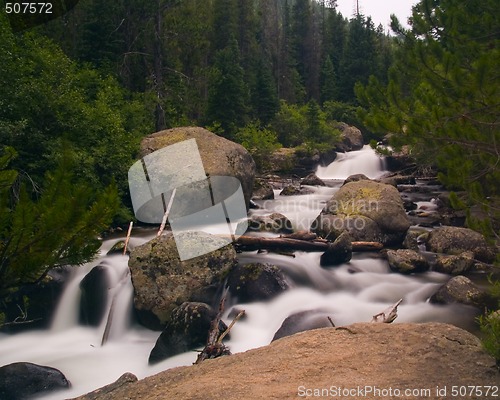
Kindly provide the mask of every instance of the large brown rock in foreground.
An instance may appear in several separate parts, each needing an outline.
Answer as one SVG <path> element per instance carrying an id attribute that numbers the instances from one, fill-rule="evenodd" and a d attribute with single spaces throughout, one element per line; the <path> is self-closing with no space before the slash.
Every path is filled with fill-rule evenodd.
<path id="1" fill-rule="evenodd" d="M 203 362 L 199 365 L 175 368 L 119 388 L 98 398 L 105 400 L 142 399 L 190 399 L 292 399 L 300 397 L 312 396 L 312 390 L 325 390 L 328 394 L 323 397 L 342 399 L 383 398 L 403 399 L 410 398 L 442 399 L 447 398 L 485 398 L 489 396 L 451 397 L 452 386 L 484 386 L 500 385 L 500 377 L 493 358 L 486 354 L 475 336 L 454 326 L 438 323 L 414 324 L 372 324 L 368 323 L 336 328 L 327 328 L 304 332 L 280 339 L 264 347 L 237 354 Z M 362 396 L 357 389 L 402 390 L 401 396 L 380 395 L 376 397 L 365 391 Z M 425 395 L 405 396 L 404 389 L 430 390 Z M 353 390 L 353 395 L 332 395 L 330 391 L 338 388 Z M 436 387 L 447 389 L 448 397 L 442 397 L 436 393 Z"/>
<path id="2" fill-rule="evenodd" d="M 236 178 L 240 181 L 247 205 L 251 197 L 256 170 L 256 166 L 253 159 L 246 149 L 242 146 L 229 140 L 219 136 L 201 127 L 178 127 L 154 133 L 142 139 L 140 147 L 140 157 L 143 157 L 155 151 L 170 145 L 186 140 L 195 139 L 197 144 L 205 171 L 210 176 L 231 176 Z"/>

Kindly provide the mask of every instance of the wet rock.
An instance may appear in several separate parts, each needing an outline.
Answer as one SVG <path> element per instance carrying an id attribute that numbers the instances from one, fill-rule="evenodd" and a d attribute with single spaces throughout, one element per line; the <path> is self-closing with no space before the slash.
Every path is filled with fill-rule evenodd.
<path id="1" fill-rule="evenodd" d="M 336 150 L 341 152 L 346 151 L 361 150 L 364 145 L 364 141 L 363 136 L 361 132 L 358 128 L 354 127 L 340 121 L 335 127 L 341 131 L 340 143 L 337 146 Z"/>
<path id="2" fill-rule="evenodd" d="M 410 175 L 392 174 L 391 175 L 382 177 L 378 181 L 382 183 L 389 184 L 393 186 L 397 186 L 403 184 L 411 185 L 415 185 L 416 183 L 415 177 Z"/>
<path id="3" fill-rule="evenodd" d="M 22 286 L 17 290 L 6 295 L 0 302 L 0 316 L 4 316 L 2 331 L 13 333 L 33 329 L 48 328 L 53 317 L 66 283 L 69 277 L 72 267 L 68 266 L 52 268 L 46 277 L 39 283 Z"/>
<path id="4" fill-rule="evenodd" d="M 288 185 L 284 187 L 280 193 L 281 196 L 287 196 L 300 195 L 301 193 L 301 188 L 293 185 Z"/>
<path id="5" fill-rule="evenodd" d="M 157 340 L 155 345 L 150 354 L 149 359 L 149 364 L 153 364 L 168 358 L 197 348 L 203 348 L 207 341 L 208 334 L 212 320 L 216 318 L 217 312 L 208 305 L 203 303 L 189 302 L 185 302 L 174 310 L 169 322 Z M 219 327 L 219 331 L 223 332 L 228 328 L 221 320 Z"/>
<path id="6" fill-rule="evenodd" d="M 445 226 L 433 230 L 430 234 L 427 243 L 427 250 L 435 252 L 453 255 L 457 255 L 467 251 L 472 251 L 476 259 L 488 263 L 492 263 L 495 258 L 495 251 L 488 244 L 484 236 L 477 232 L 467 228 Z"/>
<path id="7" fill-rule="evenodd" d="M 314 329 L 328 327 L 333 327 L 327 317 L 331 315 L 323 310 L 308 310 L 292 314 L 287 317 L 273 337 L 272 341 L 301 332 Z"/>
<path id="8" fill-rule="evenodd" d="M 347 262 L 351 260 L 352 256 L 352 239 L 348 232 L 342 232 L 340 236 L 336 238 L 336 239 L 321 256 L 320 261 L 320 266 L 333 266 L 342 264 Z"/>
<path id="9" fill-rule="evenodd" d="M 251 199 L 256 169 L 255 163 L 251 156 L 245 148 L 238 144 L 217 135 L 201 127 L 179 127 L 158 132 L 147 136 L 141 141 L 140 150 L 140 156 L 142 157 L 155 151 L 173 144 L 186 140 L 195 139 L 198 147 L 206 174 L 210 176 L 231 176 L 236 178 L 240 181 L 247 205 Z"/>
<path id="10" fill-rule="evenodd" d="M 286 290 L 289 286 L 285 279 L 284 275 L 278 267 L 273 265 L 267 264 L 254 263 L 254 264 L 237 265 L 230 273 L 227 280 L 230 294 L 238 299 L 238 302 L 247 302 L 267 300 L 272 298 Z"/>
<path id="11" fill-rule="evenodd" d="M 109 272 L 107 267 L 103 265 L 98 265 L 91 270 L 82 280 L 80 283 L 81 296 L 80 307 L 80 323 L 92 326 L 99 326 L 105 313 L 108 300 L 109 276 Z"/>
<path id="12" fill-rule="evenodd" d="M 123 250 L 125 249 L 125 242 L 124 240 L 120 240 L 116 242 L 107 253 L 107 255 L 119 254 L 123 254 Z M 130 242 L 129 245 L 128 244 L 127 249 L 126 254 L 130 254 L 131 247 L 130 246 Z"/>
<path id="13" fill-rule="evenodd" d="M 193 297 L 199 293 L 202 288 L 213 285 L 219 285 L 231 269 L 237 262 L 235 249 L 230 245 L 192 259 L 181 261 L 178 254 L 176 244 L 172 234 L 168 233 L 163 235 L 135 248 L 131 253 L 129 263 L 134 291 L 134 307 L 140 323 L 149 328 L 158 330 L 163 328 L 170 319 L 171 314 L 174 309 L 186 301 L 191 301 Z M 211 247 L 218 244 L 220 240 L 217 236 L 207 235 L 186 236 L 185 239 L 194 246 L 202 246 L 206 244 Z"/>
<path id="14" fill-rule="evenodd" d="M 17 362 L 0 367 L 0 398 L 3 400 L 19 400 L 28 398 L 35 395 L 45 394 L 52 391 L 69 388 L 70 384 L 62 372 L 54 368 L 26 362 Z"/>
<path id="15" fill-rule="evenodd" d="M 430 303 L 445 304 L 459 303 L 482 308 L 490 302 L 489 296 L 475 285 L 470 279 L 461 275 L 452 278 L 444 285 L 440 287 L 438 291 L 430 298 Z"/>
<path id="16" fill-rule="evenodd" d="M 252 197 L 253 200 L 270 200 L 274 199 L 274 191 L 272 186 L 266 181 L 262 179 L 256 179 L 254 185 Z"/>
<path id="17" fill-rule="evenodd" d="M 343 231 L 348 231 L 354 241 L 373 241 L 380 242 L 386 245 L 396 245 L 401 244 L 411 223 L 405 212 L 401 198 L 397 189 L 391 186 L 368 180 L 360 181 L 347 183 L 330 199 L 320 214 L 311 226 L 311 230 L 326 238 L 339 236 Z"/>
<path id="18" fill-rule="evenodd" d="M 343 185 L 344 185 L 351 182 L 355 182 L 363 180 L 370 180 L 366 175 L 362 174 L 354 174 L 352 175 L 351 175 L 344 180 Z"/>
<path id="19" fill-rule="evenodd" d="M 325 186 L 325 183 L 315 174 L 310 174 L 301 180 L 301 185 L 320 186 Z"/>
<path id="20" fill-rule="evenodd" d="M 469 251 L 455 256 L 451 255 L 443 255 L 441 254 L 437 256 L 436 262 L 433 268 L 435 271 L 444 273 L 452 275 L 460 275 L 465 273 L 473 269 L 475 264 L 474 253 Z"/>
<path id="21" fill-rule="evenodd" d="M 250 218 L 248 222 L 248 226 L 250 231 L 264 231 L 278 233 L 289 233 L 293 232 L 293 227 L 291 221 L 287 217 L 282 214 L 278 213 L 274 213 L 264 216 L 254 215 Z"/>
<path id="22" fill-rule="evenodd" d="M 407 233 L 403 242 L 403 246 L 407 249 L 410 249 L 416 251 L 420 251 L 420 246 L 424 246 L 428 233 L 428 231 L 421 229 L 414 229 L 410 228 Z"/>
<path id="23" fill-rule="evenodd" d="M 391 250 L 387 251 L 387 256 L 390 268 L 393 271 L 406 274 L 424 272 L 429 269 L 429 265 L 426 259 L 416 251 L 407 249 L 400 249 L 398 250 Z"/>

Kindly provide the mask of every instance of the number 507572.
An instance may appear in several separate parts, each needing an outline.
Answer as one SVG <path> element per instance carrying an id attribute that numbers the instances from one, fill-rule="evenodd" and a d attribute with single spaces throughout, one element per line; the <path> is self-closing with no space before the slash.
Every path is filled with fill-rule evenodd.
<path id="1" fill-rule="evenodd" d="M 7 2 L 5 6 L 5 10 L 7 14 L 52 14 L 52 3 L 40 3 L 18 2 Z"/>

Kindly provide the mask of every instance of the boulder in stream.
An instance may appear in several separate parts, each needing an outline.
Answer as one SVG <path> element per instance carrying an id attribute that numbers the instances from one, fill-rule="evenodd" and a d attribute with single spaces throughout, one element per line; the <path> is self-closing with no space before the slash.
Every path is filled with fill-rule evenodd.
<path id="1" fill-rule="evenodd" d="M 448 255 L 438 254 L 435 265 L 433 267 L 434 271 L 440 272 L 452 275 L 460 275 L 465 273 L 473 269 L 475 265 L 474 252 L 468 251 L 462 253 L 458 255 Z"/>
<path id="2" fill-rule="evenodd" d="M 335 127 L 340 130 L 341 133 L 340 142 L 337 146 L 337 151 L 343 152 L 347 151 L 360 150 L 364 147 L 364 141 L 363 136 L 361 132 L 358 128 L 349 125 L 343 122 L 339 122 Z"/>
<path id="3" fill-rule="evenodd" d="M 427 242 L 427 249 L 432 252 L 456 255 L 469 251 L 473 252 L 475 258 L 480 261 L 490 263 L 495 259 L 495 251 L 486 241 L 483 235 L 477 232 L 467 228 L 448 226 L 444 226 L 435 229 L 430 233 Z"/>
<path id="4" fill-rule="evenodd" d="M 342 232 L 348 231 L 354 241 L 369 241 L 380 242 L 386 245 L 396 245 L 402 242 L 410 225 L 410 221 L 406 215 L 400 195 L 397 189 L 392 186 L 383 184 L 369 180 L 362 180 L 345 184 L 328 202 L 312 225 L 311 230 L 326 238 L 331 239 L 338 237 Z"/>
<path id="5" fill-rule="evenodd" d="M 320 186 L 325 186 L 325 182 L 319 178 L 316 174 L 312 173 L 302 179 L 301 184 L 301 185 Z"/>
<path id="6" fill-rule="evenodd" d="M 275 265 L 255 263 L 253 264 L 238 265 L 228 274 L 227 284 L 230 294 L 238 299 L 238 302 L 248 302 L 266 300 L 270 299 L 288 289 L 289 285 L 280 269 Z"/>
<path id="7" fill-rule="evenodd" d="M 347 262 L 351 260 L 352 256 L 352 239 L 348 232 L 342 232 L 321 256 L 320 261 L 320 266 L 333 266 L 342 264 Z"/>
<path id="8" fill-rule="evenodd" d="M 254 215 L 249 219 L 248 224 L 248 229 L 251 231 L 257 231 L 259 232 L 264 231 L 278 233 L 289 233 L 293 232 L 293 227 L 291 222 L 285 215 L 278 213 L 273 213 L 269 215 Z"/>
<path id="9" fill-rule="evenodd" d="M 394 271 L 405 274 L 424 272 L 429 269 L 429 264 L 425 258 L 420 254 L 416 251 L 408 249 L 400 249 L 396 250 L 391 250 L 387 251 L 387 256 L 390 268 Z"/>
<path id="10" fill-rule="evenodd" d="M 274 199 L 274 192 L 273 188 L 269 182 L 263 179 L 255 179 L 253 190 L 252 199 L 255 200 L 270 200 Z"/>
<path id="11" fill-rule="evenodd" d="M 168 232 L 161 236 L 133 249 L 130 256 L 129 265 L 134 291 L 134 307 L 140 323 L 151 329 L 161 330 L 169 321 L 173 310 L 185 302 L 200 297 L 200 293 L 212 285 L 219 285 L 228 273 L 237 262 L 235 249 L 230 245 L 192 259 L 181 261 L 178 254 L 176 243 L 172 234 Z M 199 234 L 193 237 L 186 235 L 185 240 L 192 240 L 192 244 L 198 246 L 207 243 L 210 247 L 220 239 L 213 235 L 203 235 Z"/>
<path id="12" fill-rule="evenodd" d="M 149 359 L 149 364 L 154 364 L 172 356 L 192 350 L 198 347 L 201 348 L 206 344 L 211 322 L 215 319 L 217 312 L 208 305 L 203 303 L 193 302 L 185 302 L 174 310 L 169 322 L 157 340 L 155 345 L 150 354 Z M 224 322 L 220 321 L 219 330 L 222 334 L 227 328 Z"/>
<path id="13" fill-rule="evenodd" d="M 106 311 L 108 298 L 108 289 L 110 281 L 108 268 L 104 265 L 98 265 L 91 270 L 82 280 L 80 283 L 81 296 L 80 307 L 80 322 L 86 325 L 95 326 L 99 326 Z"/>
<path id="14" fill-rule="evenodd" d="M 480 308 L 487 306 L 491 300 L 487 293 L 482 290 L 467 277 L 460 275 L 452 278 L 444 285 L 440 287 L 438 291 L 430 298 L 430 302 L 438 304 L 446 304 L 459 303 Z"/>
<path id="15" fill-rule="evenodd" d="M 177 127 L 152 134 L 147 136 L 141 141 L 140 150 L 140 156 L 142 157 L 160 149 L 176 143 L 191 139 L 195 139 L 200 153 L 201 158 L 206 174 L 210 176 L 229 176 L 237 178 L 240 182 L 244 195 L 247 206 L 251 198 L 256 170 L 256 166 L 253 159 L 246 149 L 242 146 L 229 140 L 219 136 L 201 127 Z"/>
<path id="16" fill-rule="evenodd" d="M 36 395 L 47 394 L 47 392 L 69 388 L 70 384 L 62 372 L 54 368 L 35 364 L 27 362 L 17 362 L 0 367 L 0 398 L 3 400 L 22 400 Z"/>

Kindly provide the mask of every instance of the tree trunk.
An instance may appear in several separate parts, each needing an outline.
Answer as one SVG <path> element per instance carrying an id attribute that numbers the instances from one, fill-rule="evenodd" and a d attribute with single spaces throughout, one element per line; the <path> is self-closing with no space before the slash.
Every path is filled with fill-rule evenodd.
<path id="1" fill-rule="evenodd" d="M 331 243 L 320 240 L 314 240 L 312 241 L 280 237 L 276 238 L 245 236 L 240 236 L 235 243 L 239 248 L 247 250 L 252 249 L 268 249 L 291 250 L 316 251 L 326 251 Z M 378 242 L 352 242 L 352 249 L 359 252 L 366 251 L 377 251 L 383 249 L 383 244 Z"/>

